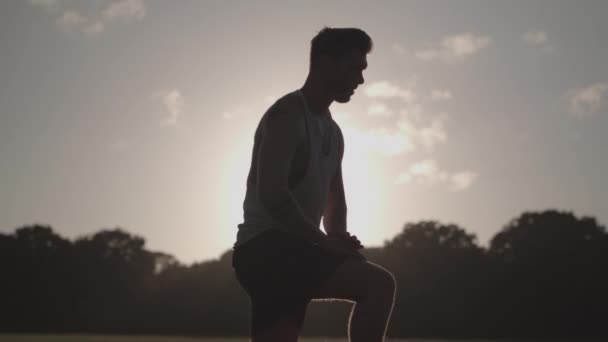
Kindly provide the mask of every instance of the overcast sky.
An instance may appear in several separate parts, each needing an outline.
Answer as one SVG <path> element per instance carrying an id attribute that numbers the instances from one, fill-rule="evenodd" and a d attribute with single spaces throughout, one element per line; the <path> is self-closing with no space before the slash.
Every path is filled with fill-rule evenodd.
<path id="1" fill-rule="evenodd" d="M 608 19 L 608 1 L 269 1 L 21 0 L 0 1 L 0 231 L 7 233 L 26 224 L 47 224 L 66 239 L 118 227 L 146 238 L 148 249 L 165 251 L 188 263 L 217 257 L 233 245 L 241 215 L 255 127 L 271 102 L 302 85 L 307 74 L 310 40 L 323 26 L 363 28 L 375 42 L 363 84 L 348 104 L 334 103 L 330 108 L 345 137 L 344 177 L 350 230 L 367 246 L 377 246 L 399 233 L 405 223 L 428 219 L 457 224 L 475 234 L 482 246 L 510 220 L 527 210 L 559 209 L 596 217 L 605 225 L 608 221 L 608 136 Z"/>

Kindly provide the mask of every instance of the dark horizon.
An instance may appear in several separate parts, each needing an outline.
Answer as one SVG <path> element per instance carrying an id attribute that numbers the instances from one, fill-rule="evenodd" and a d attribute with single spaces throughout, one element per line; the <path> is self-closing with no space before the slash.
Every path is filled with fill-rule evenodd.
<path id="1" fill-rule="evenodd" d="M 608 286 L 608 231 L 592 217 L 577 217 L 567 211 L 524 212 L 512 220 L 494 237 L 488 250 L 475 243 L 475 235 L 458 226 L 432 221 L 424 221 L 405 224 L 401 233 L 378 248 L 366 248 L 362 252 L 368 260 L 383 265 L 394 274 L 398 284 L 397 299 L 387 338 L 608 338 L 605 321 L 608 296 L 605 290 Z M 145 239 L 121 230 L 105 230 L 73 242 L 63 239 L 48 227 L 32 226 L 19 228 L 13 235 L 0 234 L 0 268 L 3 272 L 0 292 L 6 295 L 0 315 L 0 333 L 60 333 L 225 336 L 246 336 L 249 331 L 249 304 L 247 295 L 234 279 L 230 249 L 219 258 L 185 266 L 168 254 L 146 250 Z M 313 303 L 309 305 L 303 336 L 346 336 L 346 324 L 351 303 Z"/>

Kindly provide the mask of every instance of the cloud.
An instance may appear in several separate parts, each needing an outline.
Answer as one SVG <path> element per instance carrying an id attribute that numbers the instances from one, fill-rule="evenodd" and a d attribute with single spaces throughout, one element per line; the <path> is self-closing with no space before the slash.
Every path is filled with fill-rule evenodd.
<path id="1" fill-rule="evenodd" d="M 423 112 L 421 104 L 417 103 L 413 104 L 408 105 L 400 110 L 400 116 L 409 120 L 413 120 L 420 121 L 423 119 Z"/>
<path id="2" fill-rule="evenodd" d="M 387 136 L 389 130 L 375 132 L 377 138 L 383 141 L 407 141 L 407 148 L 395 148 L 387 147 L 387 151 L 397 151 L 386 154 L 394 155 L 414 150 L 419 147 L 430 149 L 438 144 L 447 142 L 447 135 L 445 123 L 448 118 L 445 114 L 431 116 L 423 113 L 423 105 L 419 100 L 447 100 L 452 98 L 452 94 L 447 90 L 434 89 L 429 97 L 420 97 L 411 86 L 406 90 L 387 81 L 379 81 L 370 85 L 365 89 L 365 93 L 374 100 L 368 107 L 367 114 L 373 117 L 392 118 L 396 116 L 395 121 L 391 120 L 391 132 L 396 127 L 398 132 Z M 384 102 L 378 100 L 400 98 L 406 102 L 397 114 Z M 394 146 L 391 144 L 380 144 L 377 146 Z M 400 136 L 404 137 L 399 140 L 394 139 Z"/>
<path id="3" fill-rule="evenodd" d="M 434 117 L 429 124 L 424 124 L 420 123 L 422 116 L 421 112 L 422 110 L 420 106 L 415 106 L 410 109 L 405 109 L 401 111 L 401 117 L 396 123 L 397 127 L 408 137 L 414 146 L 423 146 L 428 149 L 433 147 L 438 144 L 447 142 L 447 133 L 444 124 L 448 117 L 444 114 Z"/>
<path id="4" fill-rule="evenodd" d="M 477 178 L 478 177 L 476 173 L 469 171 L 463 171 L 465 172 L 460 172 L 450 175 L 450 182 L 451 190 L 455 191 L 459 191 L 464 190 L 470 187 Z"/>
<path id="5" fill-rule="evenodd" d="M 333 119 L 340 124 L 341 129 L 344 136 L 345 143 L 347 143 L 350 149 L 364 153 L 372 153 L 381 155 L 387 157 L 392 157 L 412 151 L 415 147 L 411 138 L 407 133 L 399 129 L 390 129 L 383 127 L 372 129 L 362 129 L 348 123 L 352 119 L 352 115 L 347 112 L 337 111 L 332 113 Z"/>
<path id="6" fill-rule="evenodd" d="M 390 117 L 394 114 L 393 113 L 385 104 L 376 102 L 371 104 L 368 109 L 368 113 L 370 116 L 383 117 Z"/>
<path id="7" fill-rule="evenodd" d="M 431 126 L 421 128 L 418 132 L 419 141 L 420 141 L 422 145 L 428 148 L 432 147 L 438 143 L 447 141 L 447 136 L 443 122 L 444 123 L 446 116 L 445 115 L 434 118 L 430 125 Z"/>
<path id="8" fill-rule="evenodd" d="M 524 33 L 522 36 L 522 40 L 524 44 L 534 47 L 541 48 L 543 51 L 550 52 L 554 51 L 554 47 L 550 43 L 546 32 L 539 30 L 535 29 Z"/>
<path id="9" fill-rule="evenodd" d="M 522 39 L 526 44 L 534 46 L 541 45 L 547 43 L 547 35 L 545 32 L 537 30 L 532 30 L 523 34 Z"/>
<path id="10" fill-rule="evenodd" d="M 57 19 L 57 23 L 61 28 L 67 32 L 70 32 L 74 30 L 79 28 L 88 21 L 88 19 L 75 10 L 65 10 L 62 16 Z"/>
<path id="11" fill-rule="evenodd" d="M 451 92 L 446 90 L 434 89 L 431 93 L 431 99 L 436 101 L 449 100 L 453 98 L 453 96 Z"/>
<path id="12" fill-rule="evenodd" d="M 392 51 L 399 55 L 404 55 L 406 52 L 405 48 L 401 45 L 398 43 L 394 43 L 392 46 Z"/>
<path id="13" fill-rule="evenodd" d="M 69 6 L 64 5 L 63 11 L 60 11 L 60 4 L 58 0 L 28 0 L 32 6 L 44 8 L 48 14 L 54 17 L 56 22 L 61 29 L 66 32 L 80 31 L 88 36 L 96 36 L 103 32 L 110 21 L 114 21 L 122 18 L 124 22 L 133 19 L 142 20 L 145 15 L 145 8 L 143 0 L 116 0 L 112 1 L 100 0 L 100 2 L 106 3 L 105 9 L 101 10 L 97 9 L 97 6 L 92 6 L 90 2 L 71 2 Z M 87 15 L 81 14 L 81 10 L 86 10 L 88 7 Z"/>
<path id="14" fill-rule="evenodd" d="M 92 36 L 97 35 L 102 32 L 104 28 L 104 24 L 101 20 L 97 20 L 96 22 L 89 25 L 84 29 L 85 33 Z"/>
<path id="15" fill-rule="evenodd" d="M 57 0 L 28 0 L 29 4 L 33 6 L 36 6 L 44 8 L 48 13 L 54 13 L 58 11 L 59 9 L 59 5 Z"/>
<path id="16" fill-rule="evenodd" d="M 110 3 L 109 6 L 102 12 L 102 16 L 106 19 L 113 20 L 121 18 L 125 20 L 136 19 L 141 20 L 145 15 L 145 9 L 144 5 L 143 0 L 120 0 Z"/>
<path id="17" fill-rule="evenodd" d="M 394 85 L 387 81 L 378 81 L 366 86 L 365 87 L 365 93 L 368 97 L 375 98 L 401 98 L 405 102 L 411 102 L 415 100 L 416 96 L 412 90 L 408 89 L 403 89 L 396 85 Z"/>
<path id="18" fill-rule="evenodd" d="M 164 95 L 163 100 L 164 105 L 168 112 L 169 112 L 169 116 L 163 120 L 163 124 L 168 125 L 176 125 L 178 118 L 181 114 L 183 110 L 184 104 L 184 99 L 179 90 L 175 89 L 170 91 Z"/>
<path id="19" fill-rule="evenodd" d="M 244 106 L 241 106 L 233 110 L 228 111 L 224 111 L 221 115 L 222 119 L 227 120 L 232 120 L 233 118 L 241 116 L 245 114 L 253 112 L 253 108 Z M 268 97 L 264 100 L 269 101 Z"/>
<path id="20" fill-rule="evenodd" d="M 379 128 L 366 132 L 359 136 L 357 141 L 364 142 L 368 149 L 381 155 L 390 157 L 411 151 L 415 148 L 408 136 L 398 131 L 394 132 L 390 132 L 385 128 Z"/>
<path id="21" fill-rule="evenodd" d="M 581 118 L 590 116 L 596 113 L 600 108 L 603 102 L 604 95 L 608 90 L 608 83 L 596 83 L 586 87 L 575 89 L 568 91 L 567 95 L 569 99 L 570 107 L 570 112 L 573 116 Z"/>
<path id="22" fill-rule="evenodd" d="M 454 191 L 461 191 L 470 187 L 478 177 L 477 174 L 471 171 L 463 171 L 454 173 L 450 173 L 444 170 L 441 170 L 436 161 L 432 159 L 426 159 L 411 165 L 406 171 L 399 174 L 395 180 L 395 184 L 403 184 L 415 182 L 419 184 L 429 185 L 433 186 L 439 184 L 447 185 L 449 190 Z"/>
<path id="23" fill-rule="evenodd" d="M 393 157 L 410 151 L 414 149 L 412 141 L 404 132 L 397 130 L 390 130 L 386 128 L 379 128 L 368 130 L 363 130 L 351 125 L 341 125 L 341 129 L 344 136 L 345 144 L 346 142 L 351 150 L 359 151 L 356 153 L 371 153 L 381 155 L 387 157 Z M 340 113 L 341 121 L 351 116 L 346 113 Z"/>
<path id="24" fill-rule="evenodd" d="M 415 51 L 415 56 L 422 61 L 432 61 L 437 60 L 449 63 L 461 61 L 473 55 L 486 46 L 491 42 L 491 38 L 487 36 L 481 36 L 468 33 L 464 33 L 460 34 L 444 37 L 438 45 Z"/>

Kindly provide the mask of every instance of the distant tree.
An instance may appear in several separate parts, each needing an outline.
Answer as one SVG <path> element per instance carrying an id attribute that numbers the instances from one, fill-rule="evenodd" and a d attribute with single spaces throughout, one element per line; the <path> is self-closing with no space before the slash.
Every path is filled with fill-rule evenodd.
<path id="1" fill-rule="evenodd" d="M 63 290 L 65 270 L 65 263 L 71 246 L 71 242 L 54 233 L 51 227 L 46 225 L 35 224 L 18 227 L 12 237 L 6 237 L 2 239 L 7 250 L 2 252 L 4 277 L 2 286 L 6 294 L 4 304 L 9 317 L 6 322 L 12 322 L 10 326 L 14 331 L 55 331 L 63 329 L 70 324 L 69 319 L 62 312 L 61 307 L 66 304 L 67 298 Z"/>
<path id="2" fill-rule="evenodd" d="M 80 237 L 74 243 L 72 267 L 78 275 L 78 282 L 79 312 L 82 319 L 81 324 L 85 326 L 87 331 L 96 332 L 122 332 L 134 326 L 141 326 L 143 317 L 138 315 L 145 304 L 147 296 L 146 286 L 154 275 L 156 264 L 154 254 L 144 249 L 145 241 L 142 237 L 129 234 L 120 228 L 102 230 L 91 236 Z"/>
<path id="3" fill-rule="evenodd" d="M 397 302 L 394 313 L 399 322 L 392 326 L 391 333 L 401 336 L 405 334 L 428 334 L 432 331 L 438 336 L 462 336 L 470 333 L 472 325 L 478 326 L 488 309 L 485 305 L 484 298 L 490 295 L 486 279 L 486 266 L 483 249 L 476 245 L 476 236 L 468 233 L 462 228 L 453 224 L 444 224 L 434 221 L 421 221 L 406 224 L 401 233 L 385 243 L 383 250 L 385 266 L 393 272 L 398 281 Z"/>
<path id="4" fill-rule="evenodd" d="M 547 336 L 551 334 L 558 336 L 594 336 L 606 331 L 604 317 L 608 316 L 608 297 L 605 290 L 608 286 L 608 238 L 605 227 L 601 226 L 594 218 L 586 217 L 578 218 L 570 212 L 549 210 L 542 212 L 526 212 L 511 221 L 491 239 L 489 254 L 495 262 L 494 267 L 500 275 L 495 286 L 497 294 L 496 311 L 502 313 L 500 321 L 505 322 L 505 328 L 512 331 L 519 330 L 518 334 L 522 336 Z"/>
<path id="5" fill-rule="evenodd" d="M 605 319 L 608 315 L 608 272 L 608 240 L 605 228 L 590 217 L 577 218 L 572 213 L 551 210 L 538 213 L 524 213 L 504 226 L 492 239 L 488 251 L 478 246 L 475 235 L 456 225 L 427 221 L 405 224 L 402 231 L 382 246 L 365 248 L 362 252 L 369 260 L 391 270 L 397 279 L 397 299 L 387 335 L 393 338 L 420 337 L 569 337 L 574 338 L 608 336 Z M 146 250 L 144 238 L 129 233 L 120 228 L 107 229 L 69 241 L 54 233 L 50 226 L 36 224 L 19 228 L 11 235 L 0 234 L 0 290 L 3 295 L 0 305 L 0 332 L 61 332 L 230 336 L 243 336 L 249 332 L 249 299 L 236 280 L 232 266 L 232 250 L 227 250 L 219 258 L 185 265 L 169 254 Z M 310 335 L 344 336 L 351 304 L 313 303 L 309 308 L 303 332 Z"/>

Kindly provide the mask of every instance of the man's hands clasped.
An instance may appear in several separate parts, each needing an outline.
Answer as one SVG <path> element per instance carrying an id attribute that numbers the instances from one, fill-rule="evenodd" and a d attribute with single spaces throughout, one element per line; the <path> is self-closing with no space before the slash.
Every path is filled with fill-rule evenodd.
<path id="1" fill-rule="evenodd" d="M 364 247 L 358 239 L 357 237 L 347 232 L 341 233 L 329 233 L 325 242 L 323 246 L 328 252 L 353 257 L 358 259 L 365 260 L 365 258 L 358 250 Z"/>

